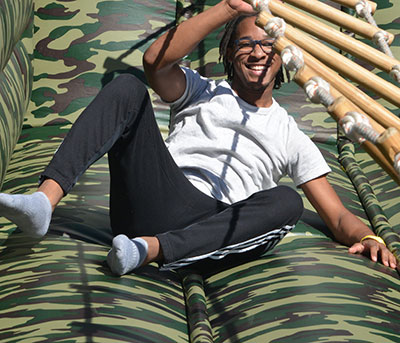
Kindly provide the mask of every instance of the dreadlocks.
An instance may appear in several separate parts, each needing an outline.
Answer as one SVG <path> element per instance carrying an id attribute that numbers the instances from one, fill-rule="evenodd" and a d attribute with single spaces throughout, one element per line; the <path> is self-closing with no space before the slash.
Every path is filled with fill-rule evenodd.
<path id="1" fill-rule="evenodd" d="M 226 24 L 223 36 L 220 42 L 219 51 L 220 56 L 219 60 L 223 62 L 225 72 L 229 81 L 233 79 L 234 72 L 232 63 L 229 61 L 228 54 L 228 48 L 232 46 L 234 41 L 236 38 L 236 30 L 240 22 L 247 17 L 251 16 L 255 16 L 255 14 L 251 14 L 249 15 L 242 15 L 230 21 Z M 284 81 L 283 67 L 281 67 L 276 76 L 275 79 L 274 89 L 279 89 Z M 289 82 L 289 76 L 287 73 L 287 78 Z"/>

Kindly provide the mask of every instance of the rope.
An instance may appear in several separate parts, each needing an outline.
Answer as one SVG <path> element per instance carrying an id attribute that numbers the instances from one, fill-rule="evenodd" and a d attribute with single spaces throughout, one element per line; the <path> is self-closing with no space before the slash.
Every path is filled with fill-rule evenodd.
<path id="1" fill-rule="evenodd" d="M 293 45 L 289 45 L 282 50 L 281 55 L 282 62 L 286 69 L 290 71 L 294 71 L 296 72 L 304 66 L 304 59 L 302 51 L 297 47 Z"/>
<path id="2" fill-rule="evenodd" d="M 390 71 L 390 76 L 398 82 L 400 83 L 400 64 L 393 66 L 391 72 Z"/>
<path id="3" fill-rule="evenodd" d="M 394 168 L 399 175 L 400 173 L 400 153 L 397 153 L 394 158 L 394 162 L 393 164 Z"/>
<path id="4" fill-rule="evenodd" d="M 367 117 L 357 112 L 348 112 L 345 117 L 342 118 L 339 122 L 348 138 L 355 142 L 363 143 L 366 140 L 370 141 L 376 145 L 379 135 L 379 133 L 374 130 L 371 126 Z"/>
<path id="5" fill-rule="evenodd" d="M 370 4 L 365 0 L 360 0 L 355 6 L 356 13 L 361 17 L 365 19 L 366 19 L 367 22 L 376 27 L 377 27 L 377 24 L 375 20 L 372 15 L 372 10 Z"/>
<path id="6" fill-rule="evenodd" d="M 383 52 L 387 55 L 393 58 L 394 58 L 394 56 L 388 44 L 388 36 L 387 32 L 381 30 L 377 32 L 376 32 L 374 36 L 373 37 L 373 41 L 380 49 Z"/>
<path id="7" fill-rule="evenodd" d="M 275 39 L 284 35 L 286 28 L 286 23 L 283 19 L 278 17 L 273 17 L 275 18 L 270 19 L 264 27 L 264 29 L 271 38 L 275 38 Z"/>
<path id="8" fill-rule="evenodd" d="M 317 104 L 322 103 L 325 107 L 329 107 L 334 101 L 333 97 L 330 93 L 330 84 L 320 77 L 317 76 L 312 78 L 304 84 L 304 89 L 310 101 Z"/>
<path id="9" fill-rule="evenodd" d="M 378 26 L 375 20 L 372 15 L 372 10 L 370 5 L 367 0 L 361 0 L 356 4 L 355 9 L 358 15 L 366 20 L 370 24 L 378 28 Z M 390 48 L 388 43 L 389 37 L 386 31 L 380 30 L 373 36 L 374 43 L 378 46 L 380 50 L 390 57 L 395 58 Z M 393 77 L 400 83 L 400 74 L 398 77 Z"/>
<path id="10" fill-rule="evenodd" d="M 374 144 L 378 144 L 378 139 L 380 135 L 377 131 L 372 128 L 367 117 L 357 112 L 348 112 L 339 122 L 347 137 L 354 142 L 363 143 L 366 139 Z M 400 153 L 397 153 L 394 157 L 393 166 L 396 172 L 400 175 Z"/>
<path id="11" fill-rule="evenodd" d="M 270 0 L 251 0 L 251 4 L 256 11 L 266 11 L 269 13 L 271 13 L 269 9 L 269 4 Z"/>

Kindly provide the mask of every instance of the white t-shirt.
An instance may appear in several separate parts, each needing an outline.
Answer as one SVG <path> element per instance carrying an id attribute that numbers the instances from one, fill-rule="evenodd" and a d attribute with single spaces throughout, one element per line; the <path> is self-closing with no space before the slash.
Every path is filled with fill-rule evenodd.
<path id="1" fill-rule="evenodd" d="M 274 100 L 270 108 L 258 108 L 247 103 L 237 96 L 226 81 L 219 82 L 201 77 L 197 72 L 183 67 L 188 85 L 181 98 L 171 104 L 171 122 L 170 133 L 166 141 L 167 146 L 175 161 L 193 185 L 203 192 L 226 203 L 233 203 L 244 199 L 258 191 L 275 187 L 284 175 L 289 175 L 297 186 L 329 172 L 330 169 L 316 146 L 304 133 L 299 130 L 293 118 Z"/>

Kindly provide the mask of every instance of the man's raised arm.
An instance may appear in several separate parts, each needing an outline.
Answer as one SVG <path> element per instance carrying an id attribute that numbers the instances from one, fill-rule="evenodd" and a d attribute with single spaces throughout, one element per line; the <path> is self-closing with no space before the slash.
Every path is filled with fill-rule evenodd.
<path id="1" fill-rule="evenodd" d="M 143 63 L 145 74 L 150 86 L 158 93 L 163 100 L 170 102 L 179 98 L 184 92 L 186 85 L 185 77 L 178 64 L 181 59 L 188 54 L 210 33 L 238 15 L 242 13 L 253 13 L 252 7 L 241 0 L 224 0 L 211 8 L 189 19 L 166 33 L 156 40 L 146 51 L 143 58 Z"/>

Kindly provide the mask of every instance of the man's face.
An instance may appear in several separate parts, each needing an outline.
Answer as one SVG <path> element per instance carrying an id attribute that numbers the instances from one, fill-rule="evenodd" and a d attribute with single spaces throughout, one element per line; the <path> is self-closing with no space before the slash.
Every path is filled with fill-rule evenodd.
<path id="1" fill-rule="evenodd" d="M 232 83 L 232 87 L 239 95 L 245 92 L 262 93 L 268 88 L 273 88 L 275 77 L 281 66 L 281 60 L 279 56 L 273 52 L 271 48 L 268 44 L 273 42 L 272 38 L 268 37 L 264 30 L 255 25 L 255 17 L 249 17 L 242 20 L 239 24 L 236 31 L 236 40 L 230 52 L 231 60 L 233 64 L 234 71 Z M 247 43 L 252 41 L 260 41 L 260 43 L 254 45 L 254 49 L 248 48 Z"/>

